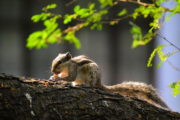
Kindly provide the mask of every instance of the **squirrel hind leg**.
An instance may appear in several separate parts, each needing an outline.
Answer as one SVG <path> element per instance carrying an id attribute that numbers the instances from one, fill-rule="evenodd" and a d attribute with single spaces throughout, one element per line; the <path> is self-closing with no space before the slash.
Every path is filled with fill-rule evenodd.
<path id="1" fill-rule="evenodd" d="M 96 63 L 90 63 L 90 67 L 91 65 L 89 72 L 90 73 L 89 80 L 90 86 L 95 87 L 100 87 L 101 85 L 101 73 L 99 67 Z"/>
<path id="2" fill-rule="evenodd" d="M 86 84 L 91 87 L 100 87 L 101 85 L 101 75 L 100 70 L 97 64 L 93 62 L 86 64 L 82 66 L 79 70 L 83 76 L 81 76 L 85 84 Z"/>

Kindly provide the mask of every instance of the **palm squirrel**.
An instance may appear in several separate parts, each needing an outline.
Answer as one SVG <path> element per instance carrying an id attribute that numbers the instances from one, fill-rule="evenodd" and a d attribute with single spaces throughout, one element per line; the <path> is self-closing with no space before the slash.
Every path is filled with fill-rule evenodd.
<path id="1" fill-rule="evenodd" d="M 77 85 L 86 84 L 87 86 L 100 88 L 104 90 L 118 93 L 122 95 L 126 95 L 130 97 L 133 97 L 144 100 L 158 107 L 167 108 L 165 109 L 170 109 L 158 94 L 156 90 L 150 85 L 144 84 L 146 83 L 134 82 L 123 82 L 123 83 L 111 86 L 105 86 L 105 85 L 101 83 L 101 74 L 99 66 L 93 61 L 86 56 L 82 55 L 75 57 L 72 58 L 71 53 L 67 52 L 68 53 L 60 54 L 53 60 L 52 65 L 51 72 L 56 74 L 53 76 L 51 76 L 50 80 L 58 81 L 61 80 L 68 82 L 74 82 L 76 86 Z"/>

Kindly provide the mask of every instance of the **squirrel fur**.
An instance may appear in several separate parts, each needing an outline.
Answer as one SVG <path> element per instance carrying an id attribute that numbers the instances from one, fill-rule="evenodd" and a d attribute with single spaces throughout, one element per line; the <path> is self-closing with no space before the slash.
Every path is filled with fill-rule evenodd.
<path id="1" fill-rule="evenodd" d="M 157 91 L 150 85 L 144 84 L 146 83 L 136 82 L 123 82 L 123 83 L 111 86 L 107 86 L 101 83 L 101 74 L 99 66 L 93 61 L 86 56 L 82 55 L 75 57 L 72 58 L 71 53 L 67 52 L 68 53 L 60 54 L 53 60 L 52 65 L 51 72 L 55 73 L 56 75 L 59 74 L 58 77 L 51 76 L 50 80 L 54 80 L 57 81 L 62 80 L 68 82 L 74 82 L 76 86 L 77 85 L 85 84 L 88 86 L 93 87 L 97 87 L 104 90 L 121 94 L 126 96 L 133 97 L 143 100 L 147 101 L 147 102 L 156 106 L 168 109 L 170 109 L 168 106 L 162 99 L 159 95 Z"/>

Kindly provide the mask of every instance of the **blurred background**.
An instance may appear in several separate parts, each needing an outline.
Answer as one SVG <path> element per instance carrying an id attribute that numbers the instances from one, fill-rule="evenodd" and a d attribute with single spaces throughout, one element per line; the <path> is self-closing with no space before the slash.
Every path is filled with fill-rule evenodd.
<path id="1" fill-rule="evenodd" d="M 82 46 L 80 50 L 77 50 L 74 45 L 64 41 L 62 44 L 54 44 L 45 49 L 43 48 L 39 50 L 35 49 L 29 50 L 26 46 L 26 40 L 32 32 L 44 29 L 43 22 L 34 23 L 30 20 L 33 15 L 41 13 L 42 8 L 49 4 L 56 3 L 58 7 L 52 12 L 64 15 L 68 13 L 71 14 L 75 5 L 79 3 L 81 7 L 87 7 L 87 1 L 79 0 L 75 3 L 68 6 L 67 5 L 71 0 L 33 0 L 29 1 L 21 0 L 1 0 L 0 3 L 0 69 L 0 73 L 5 73 L 12 74 L 16 76 L 26 76 L 35 78 L 48 79 L 52 74 L 50 71 L 52 60 L 60 53 L 70 52 L 74 56 L 83 54 L 89 57 L 93 60 L 100 66 L 102 74 L 102 82 L 106 85 L 112 85 L 120 83 L 124 81 L 138 81 L 153 85 L 160 93 L 160 94 L 170 107 L 172 110 L 180 112 L 180 95 L 175 98 L 172 95 L 172 91 L 168 88 L 169 84 L 179 79 L 180 77 L 180 72 L 176 70 L 167 62 L 163 63 L 161 67 L 157 70 L 156 66 L 159 62 L 159 58 L 156 57 L 152 68 L 147 68 L 147 62 L 151 53 L 154 49 L 156 47 L 161 44 L 168 44 L 162 38 L 157 37 L 147 45 L 138 47 L 134 49 L 131 49 L 131 45 L 133 40 L 130 31 L 131 26 L 128 23 L 133 19 L 127 19 L 114 26 L 107 25 L 103 25 L 103 31 L 91 30 L 88 28 L 84 28 L 76 33 L 77 36 L 80 40 Z M 180 18 L 179 14 L 172 17 L 171 22 L 166 22 L 161 31 L 162 34 L 170 41 L 177 46 L 180 47 L 179 35 L 180 24 L 178 21 Z M 116 18 L 119 11 L 126 7 L 131 13 L 137 5 L 126 3 L 122 3 L 109 10 L 109 18 Z M 133 22 L 142 28 L 144 35 L 149 29 L 149 24 L 152 19 L 150 18 L 145 19 L 143 18 L 139 18 Z M 179 52 L 168 59 L 173 65 L 180 68 L 180 64 L 179 60 L 180 56 Z M 62 20 L 59 20 L 59 26 L 63 29 L 76 24 L 75 22 L 65 25 L 62 24 Z M 170 47 L 164 48 L 165 52 L 171 52 L 176 48 Z"/>

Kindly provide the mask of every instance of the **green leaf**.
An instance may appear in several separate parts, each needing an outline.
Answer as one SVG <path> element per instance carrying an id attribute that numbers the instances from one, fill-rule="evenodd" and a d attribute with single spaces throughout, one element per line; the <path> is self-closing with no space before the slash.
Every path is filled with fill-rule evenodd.
<path id="1" fill-rule="evenodd" d="M 36 46 L 37 46 L 41 38 L 42 34 L 42 32 L 41 31 L 37 31 L 29 35 L 28 39 L 27 37 L 27 41 L 26 48 L 27 46 L 30 50 L 31 49 Z"/>
<path id="2" fill-rule="evenodd" d="M 38 14 L 39 15 L 33 15 L 31 18 L 32 21 L 34 22 L 38 22 L 41 18 L 42 17 Z"/>
<path id="3" fill-rule="evenodd" d="M 102 30 L 103 26 L 102 28 L 102 24 L 98 24 L 97 26 L 97 30 Z"/>
<path id="4" fill-rule="evenodd" d="M 103 10 L 98 13 L 102 14 L 107 14 L 109 12 L 107 10 Z"/>
<path id="5" fill-rule="evenodd" d="M 149 60 L 148 61 L 147 67 L 152 67 L 152 61 L 154 57 L 156 52 L 158 53 L 159 57 L 161 60 L 162 61 L 158 64 L 157 68 L 158 68 L 162 65 L 161 64 L 167 59 L 162 57 L 164 57 L 163 53 L 161 49 L 164 48 L 165 45 L 160 45 L 155 49 L 154 49 L 150 56 Z"/>
<path id="6" fill-rule="evenodd" d="M 76 5 L 74 8 L 74 12 L 77 13 L 80 9 L 80 5 Z"/>
<path id="7" fill-rule="evenodd" d="M 45 8 L 49 9 L 53 9 L 57 7 L 57 4 L 52 4 L 50 5 L 49 5 Z"/>
<path id="8" fill-rule="evenodd" d="M 127 12 L 128 11 L 124 8 L 121 12 L 118 13 L 118 16 L 122 16 L 126 14 Z"/>
<path id="9" fill-rule="evenodd" d="M 165 20 L 168 21 L 170 20 L 171 16 L 172 15 L 168 15 Z"/>
<path id="10" fill-rule="evenodd" d="M 162 60 L 157 66 L 157 68 L 159 68 L 163 62 Z"/>
<path id="11" fill-rule="evenodd" d="M 171 17 L 177 12 L 173 11 L 175 12 L 171 12 L 171 14 L 167 16 L 165 20 L 168 21 L 172 18 Z"/>
<path id="12" fill-rule="evenodd" d="M 129 24 L 132 25 L 131 33 L 133 34 L 138 33 L 136 34 L 141 34 L 141 28 L 132 22 L 130 20 Z"/>
<path id="13" fill-rule="evenodd" d="M 133 15 L 133 19 L 136 19 L 139 14 L 137 13 L 139 12 L 134 12 Z"/>
<path id="14" fill-rule="evenodd" d="M 62 30 L 58 29 L 52 33 L 48 38 L 47 40 L 49 44 L 50 43 L 52 44 L 56 42 L 57 42 L 58 38 L 59 40 L 61 36 L 61 31 Z"/>
<path id="15" fill-rule="evenodd" d="M 109 6 L 113 6 L 113 0 L 97 0 L 100 2 L 101 6 L 99 7 L 104 8 L 109 5 Z"/>
<path id="16" fill-rule="evenodd" d="M 169 86 L 170 88 L 174 88 L 177 83 L 175 82 L 171 83 Z"/>
<path id="17" fill-rule="evenodd" d="M 176 82 L 175 82 L 169 85 L 169 86 L 172 90 L 173 92 L 173 96 L 176 97 L 179 93 L 180 95 L 180 81 Z"/>
<path id="18" fill-rule="evenodd" d="M 45 26 L 48 27 L 52 25 L 50 20 L 45 20 L 44 23 Z"/>
<path id="19" fill-rule="evenodd" d="M 166 60 L 168 56 L 166 55 L 164 55 L 163 51 L 162 53 L 162 48 L 166 45 L 160 45 L 162 46 L 158 46 L 157 53 L 158 55 L 161 60 L 162 61 L 158 64 L 157 68 L 159 68 L 164 61 L 166 61 Z"/>
<path id="20" fill-rule="evenodd" d="M 31 20 L 34 22 L 38 22 L 40 20 L 46 20 L 49 15 L 46 13 L 40 13 L 42 14 L 38 14 L 31 17 Z"/>
<path id="21" fill-rule="evenodd" d="M 75 43 L 75 47 L 78 49 L 82 48 L 81 47 L 81 46 L 80 42 L 78 38 L 74 36 L 73 41 Z"/>
<path id="22" fill-rule="evenodd" d="M 134 39 L 131 47 L 133 49 L 137 47 L 138 45 L 139 47 L 139 40 Z"/>
<path id="23" fill-rule="evenodd" d="M 42 31 L 37 31 L 29 35 L 28 39 L 26 40 L 31 41 L 38 38 L 42 35 Z"/>
<path id="24" fill-rule="evenodd" d="M 90 28 L 92 30 L 99 24 L 94 23 Z"/>
<path id="25" fill-rule="evenodd" d="M 91 9 L 92 11 L 95 6 L 95 3 L 94 3 L 90 5 L 89 7 L 90 11 Z"/>
<path id="26" fill-rule="evenodd" d="M 75 31 L 69 31 L 64 38 L 66 40 L 70 42 L 70 43 L 74 43 L 76 48 L 79 49 L 81 48 L 81 45 L 79 40 L 76 36 L 75 38 Z"/>
<path id="27" fill-rule="evenodd" d="M 110 25 L 114 25 L 116 22 L 117 21 L 112 21 L 111 20 Z"/>
<path id="28" fill-rule="evenodd" d="M 43 30 L 43 32 L 42 30 L 41 40 L 45 40 L 48 36 L 48 33 L 47 32 Z"/>
<path id="29" fill-rule="evenodd" d="M 168 1 L 166 0 L 157 0 L 155 1 L 156 5 L 160 6 L 161 3 L 165 1 Z"/>
<path id="30" fill-rule="evenodd" d="M 143 41 L 144 43 L 142 35 L 141 28 L 132 22 L 131 21 L 129 22 L 132 26 L 132 27 L 130 31 L 133 36 L 133 43 L 131 47 L 133 49 L 140 45 L 144 44 Z"/>
<path id="31" fill-rule="evenodd" d="M 82 14 L 80 18 L 84 18 L 89 16 L 90 15 L 87 11 L 87 13 Z"/>
<path id="32" fill-rule="evenodd" d="M 77 12 L 78 15 L 82 15 L 88 13 L 89 10 L 87 9 L 83 9 L 85 8 L 81 9 Z"/>
<path id="33" fill-rule="evenodd" d="M 86 26 L 87 26 L 91 23 L 87 22 L 83 25 Z"/>
<path id="34" fill-rule="evenodd" d="M 158 49 L 154 49 L 150 56 L 150 57 L 148 61 L 147 67 L 152 67 L 152 61 L 154 57 L 157 50 Z"/>
<path id="35" fill-rule="evenodd" d="M 73 20 L 74 15 L 70 15 L 66 14 L 65 17 L 64 21 L 62 22 L 65 24 L 69 23 L 70 21 L 71 23 L 72 18 Z"/>

